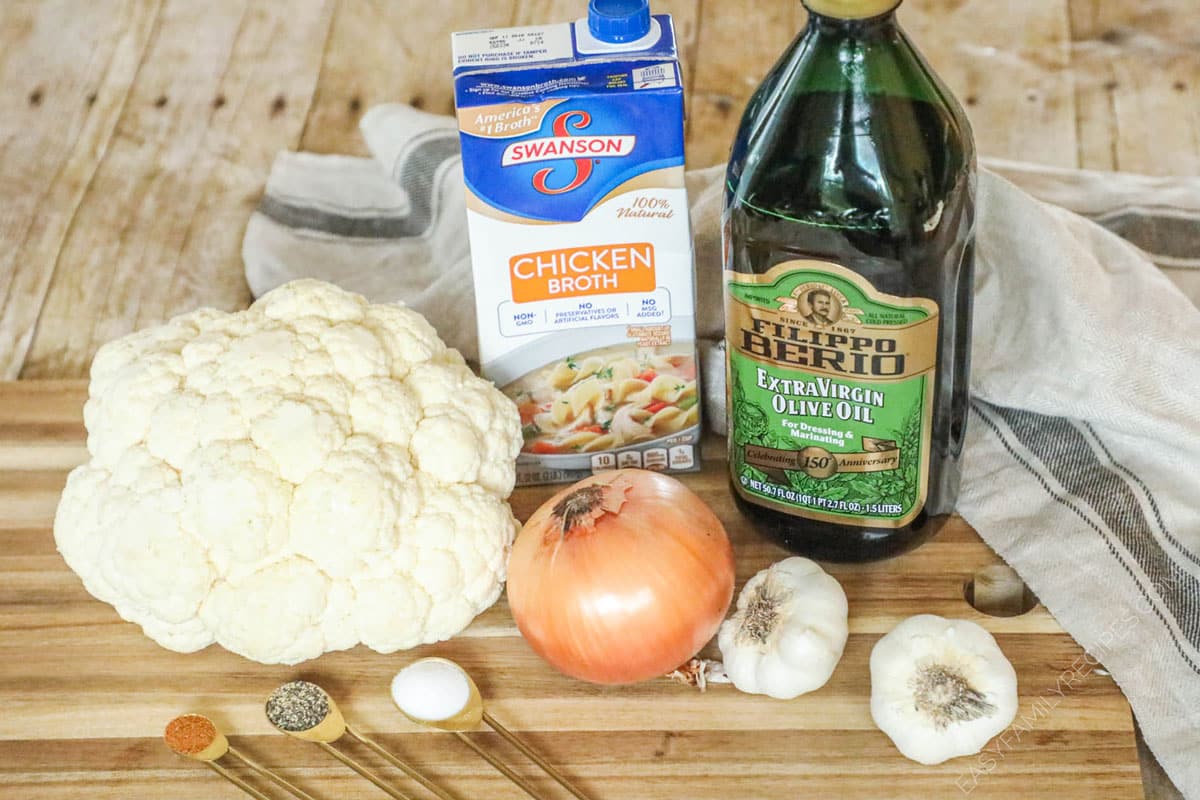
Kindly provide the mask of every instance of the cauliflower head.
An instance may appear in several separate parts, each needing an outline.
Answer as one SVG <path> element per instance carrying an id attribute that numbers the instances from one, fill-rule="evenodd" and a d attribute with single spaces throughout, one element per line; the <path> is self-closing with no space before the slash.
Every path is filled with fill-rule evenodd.
<path id="1" fill-rule="evenodd" d="M 361 643 L 383 653 L 442 640 L 459 632 L 498 598 L 517 524 L 505 500 L 514 486 L 514 463 L 522 442 L 516 406 L 490 383 L 477 377 L 418 313 L 398 305 L 371 305 L 363 298 L 319 281 L 305 280 L 283 285 L 240 313 L 203 309 L 104 345 L 94 360 L 85 412 L 90 460 L 69 474 L 53 530 L 59 550 L 88 590 L 169 650 L 191 652 L 215 643 L 258 662 L 291 664 Z"/>

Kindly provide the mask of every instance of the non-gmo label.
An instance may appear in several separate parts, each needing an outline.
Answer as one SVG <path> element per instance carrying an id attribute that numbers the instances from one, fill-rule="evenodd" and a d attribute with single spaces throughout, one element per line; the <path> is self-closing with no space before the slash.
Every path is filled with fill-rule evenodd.
<path id="1" fill-rule="evenodd" d="M 897 297 L 878 292 L 867 280 L 840 265 L 815 261 L 789 261 L 762 275 L 726 272 L 730 456 L 735 488 L 747 500 L 799 516 L 853 525 L 895 528 L 906 524 L 919 514 L 927 496 L 931 420 L 938 326 L 938 305 L 929 299 Z"/>

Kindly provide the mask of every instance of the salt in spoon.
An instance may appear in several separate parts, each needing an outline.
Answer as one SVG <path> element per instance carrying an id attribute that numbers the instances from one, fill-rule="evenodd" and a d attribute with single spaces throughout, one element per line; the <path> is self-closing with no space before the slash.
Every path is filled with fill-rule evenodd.
<path id="1" fill-rule="evenodd" d="M 486 713 L 480 692 L 471 677 L 456 663 L 447 659 L 432 657 L 418 660 L 399 672 L 392 681 L 391 690 L 393 701 L 404 715 L 417 724 L 451 732 L 506 777 L 536 800 L 540 797 L 534 789 L 509 768 L 463 733 L 477 728 L 482 721 L 544 771 L 578 800 L 590 799 L 523 741 Z"/>

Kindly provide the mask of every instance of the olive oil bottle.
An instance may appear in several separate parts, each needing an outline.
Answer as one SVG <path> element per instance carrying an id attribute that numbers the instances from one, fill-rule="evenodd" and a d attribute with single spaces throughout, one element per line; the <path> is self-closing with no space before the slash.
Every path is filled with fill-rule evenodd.
<path id="1" fill-rule="evenodd" d="M 732 486 L 739 506 L 761 529 L 795 552 L 823 560 L 860 561 L 892 556 L 920 544 L 954 508 L 967 412 L 973 262 L 975 159 L 971 130 L 960 107 L 915 49 L 894 18 L 900 0 L 806 0 L 809 24 L 767 76 L 745 110 L 728 165 L 723 224 L 729 447 Z"/>

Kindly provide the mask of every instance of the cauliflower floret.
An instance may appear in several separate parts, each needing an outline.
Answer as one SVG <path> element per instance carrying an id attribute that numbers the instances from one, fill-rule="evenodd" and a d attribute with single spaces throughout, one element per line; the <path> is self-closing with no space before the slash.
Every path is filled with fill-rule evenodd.
<path id="1" fill-rule="evenodd" d="M 215 572 L 202 544 L 180 528 L 178 489 L 169 494 L 147 497 L 127 509 L 121 520 L 126 532 L 121 536 L 111 538 L 102 557 L 100 572 L 103 581 L 117 598 L 114 604 L 124 618 L 141 623 L 152 621 L 166 628 L 190 623 L 208 594 L 215 577 Z"/>
<path id="2" fill-rule="evenodd" d="M 329 411 L 341 419 L 345 419 L 350 412 L 350 407 L 355 391 L 353 385 L 337 375 L 329 375 L 310 378 L 304 382 L 302 391 L 303 395 L 314 400 L 320 400 Z M 343 423 L 342 428 L 347 431 L 349 427 Z"/>
<path id="3" fill-rule="evenodd" d="M 461 484 L 448 487 L 439 484 L 422 474 L 419 478 L 423 498 L 421 514 L 412 523 L 411 535 L 416 551 L 412 572 L 416 580 L 435 601 L 430 618 L 443 621 L 430 626 L 436 629 L 442 626 L 453 627 L 452 619 L 461 621 L 461 628 L 499 597 L 500 586 L 489 579 L 498 571 L 504 571 L 510 548 L 518 527 L 508 507 L 477 485 Z M 500 530 L 508 526 L 508 535 L 483 539 L 472 534 L 477 527 Z"/>
<path id="4" fill-rule="evenodd" d="M 297 365 L 304 363 L 308 351 L 299 336 L 283 327 L 274 329 L 260 330 L 246 333 L 230 340 L 226 349 L 219 357 L 213 379 L 216 383 L 234 386 L 266 386 L 277 387 L 280 381 L 284 381 L 296 387 L 303 382 L 296 370 Z"/>
<path id="5" fill-rule="evenodd" d="M 485 447 L 476 428 L 462 415 L 449 411 L 442 415 L 425 417 L 418 426 L 412 438 L 412 448 L 420 469 L 445 483 L 473 483 L 478 476 Z"/>
<path id="6" fill-rule="evenodd" d="M 212 635 L 196 620 L 197 612 L 215 577 L 202 543 L 181 526 L 182 499 L 178 473 L 138 446 L 126 453 L 110 471 L 90 465 L 79 467 L 70 474 L 55 522 L 55 537 L 68 565 L 79 574 L 90 594 L 112 604 L 123 618 L 143 626 L 148 634 L 169 648 L 188 653 L 213 643 Z"/>
<path id="7" fill-rule="evenodd" d="M 476 381 L 464 383 L 458 396 L 457 408 L 467 415 L 477 430 L 489 432 L 482 437 L 483 448 L 482 460 L 476 481 L 486 489 L 500 496 L 506 497 L 513 491 L 515 475 L 512 466 L 520 451 L 522 444 L 519 419 L 514 420 L 511 413 L 512 405 L 508 398 L 490 386 Z"/>
<path id="8" fill-rule="evenodd" d="M 343 323 L 327 329 L 320 335 L 320 344 L 329 353 L 337 372 L 348 380 L 355 381 L 369 377 L 390 375 L 389 357 L 375 335 L 368 329 L 357 324 Z"/>
<path id="9" fill-rule="evenodd" d="M 494 577 L 503 576 L 509 551 L 518 526 L 506 504 L 480 487 L 468 484 L 445 486 L 421 472 L 416 479 L 422 498 L 420 515 L 405 525 L 405 534 L 390 558 L 393 570 L 410 578 L 401 583 L 369 579 L 355 582 L 357 599 L 355 617 L 365 643 L 382 653 L 438 641 L 449 637 L 439 631 L 459 631 L 497 600 L 501 587 Z M 499 536 L 479 537 L 476 532 L 481 528 L 503 532 Z"/>
<path id="10" fill-rule="evenodd" d="M 294 397 L 278 398 L 276 404 L 252 421 L 250 435 L 255 444 L 274 459 L 280 475 L 286 480 L 296 483 L 303 481 L 310 473 L 321 466 L 332 452 L 343 445 L 346 433 L 346 421 L 332 413 L 324 403 Z"/>
<path id="11" fill-rule="evenodd" d="M 411 469 L 393 471 L 385 469 L 376 453 L 347 450 L 332 455 L 320 470 L 311 474 L 296 488 L 291 510 L 291 544 L 295 551 L 311 560 L 326 574 L 336 577 L 348 577 L 361 571 L 373 562 L 385 559 L 394 548 L 403 521 L 416 514 L 419 496 L 411 480 Z"/>
<path id="12" fill-rule="evenodd" d="M 359 295 L 345 291 L 331 284 L 316 280 L 306 279 L 294 281 L 279 287 L 260 298 L 251 307 L 250 312 L 273 320 L 292 321 L 309 317 L 316 317 L 329 323 L 361 321 L 368 305 L 365 299 Z"/>
<path id="13" fill-rule="evenodd" d="M 250 571 L 273 554 L 283 552 L 288 543 L 288 515 L 295 486 L 280 476 L 272 458 L 248 441 L 221 441 L 201 449 L 181 475 L 184 499 L 183 526 L 208 545 L 208 557 L 221 575 L 235 577 Z"/>
<path id="14" fill-rule="evenodd" d="M 334 581 L 330 585 L 325 612 L 320 625 L 325 642 L 325 651 L 345 650 L 353 647 L 361 641 L 367 643 L 365 634 L 361 633 L 353 618 L 356 600 L 354 587 L 348 581 Z"/>
<path id="15" fill-rule="evenodd" d="M 415 431 L 423 416 L 422 408 L 412 393 L 401 383 L 388 378 L 357 381 L 354 394 L 349 406 L 352 428 L 355 433 L 371 436 L 383 442 L 407 448 Z"/>
<path id="16" fill-rule="evenodd" d="M 149 420 L 149 425 L 145 435 L 146 445 L 151 454 L 179 469 L 200 443 L 201 416 L 208 404 L 205 396 L 185 391 L 167 397 L 157 406 Z M 241 421 L 237 415 L 229 415 L 230 428 Z"/>
<path id="17" fill-rule="evenodd" d="M 476 379 L 468 367 L 434 361 L 412 365 L 403 384 L 412 391 L 418 402 L 426 413 L 438 408 L 454 406 L 456 397 L 461 393 L 464 385 Z"/>
<path id="18" fill-rule="evenodd" d="M 391 377 L 404 378 L 413 365 L 424 363 L 450 352 L 438 336 L 432 325 L 418 313 L 402 306 L 392 305 L 379 305 L 368 308 L 363 326 L 374 333 L 391 359 Z"/>
<path id="19" fill-rule="evenodd" d="M 276 563 L 234 581 L 222 581 L 214 585 L 200 612 L 201 618 L 214 633 L 216 641 L 229 650 L 264 663 L 294 663 L 316 657 L 327 650 L 321 622 L 327 610 L 331 580 L 314 565 L 305 559 L 294 558 Z"/>
<path id="20" fill-rule="evenodd" d="M 107 394 L 110 382 L 124 367 L 140 360 L 143 355 L 178 352 L 179 346 L 191 340 L 202 327 L 225 315 L 216 310 L 205 308 L 177 317 L 166 324 L 136 332 L 108 343 L 100 348 L 93 360 L 91 371 L 91 395 Z"/>
<path id="21" fill-rule="evenodd" d="M 425 419 L 414 437 L 413 451 L 429 463 L 421 468 L 439 474 L 445 482 L 475 482 L 499 496 L 511 494 L 515 480 L 513 465 L 522 445 L 519 416 L 513 415 L 513 403 L 489 383 L 481 381 L 464 365 L 450 361 L 435 361 L 414 366 L 404 382 L 421 406 Z M 444 443 L 434 452 L 421 445 L 438 441 Z M 476 434 L 472 449 L 465 434 L 468 429 Z"/>
<path id="22" fill-rule="evenodd" d="M 91 585 L 90 577 L 99 564 L 101 552 L 108 538 L 108 522 L 104 517 L 102 507 L 106 504 L 111 474 L 107 470 L 88 464 L 75 469 L 69 474 L 55 517 L 55 540 L 69 567 L 78 574 L 92 594 L 105 601 L 110 601 L 110 597 L 101 597 L 98 590 Z"/>
<path id="23" fill-rule="evenodd" d="M 110 464 L 119 459 L 126 450 L 144 441 L 152 418 L 159 404 L 178 393 L 183 371 L 182 360 L 177 353 L 145 352 L 137 360 L 123 365 L 114 373 L 102 373 L 100 377 L 105 387 L 102 395 L 89 388 L 89 398 L 84 409 L 84 420 L 89 432 L 87 445 L 92 457 L 100 463 Z"/>
<path id="24" fill-rule="evenodd" d="M 432 600 L 419 586 L 410 581 L 400 581 L 384 578 L 370 578 L 356 583 L 356 596 L 353 620 L 359 631 L 364 644 L 379 652 L 388 653 L 421 645 Z"/>
<path id="25" fill-rule="evenodd" d="M 293 663 L 361 642 L 384 653 L 454 636 L 499 597 L 516 523 L 507 504 L 521 439 L 517 409 L 493 385 L 476 377 L 419 314 L 401 306 L 369 304 L 362 298 L 317 281 L 298 281 L 271 292 L 245 311 L 233 314 L 204 309 L 106 345 L 96 357 L 85 415 L 92 459 L 70 474 L 54 524 L 57 546 L 88 590 L 165 647 L 186 653 L 215 643 L 265 663 Z"/>

